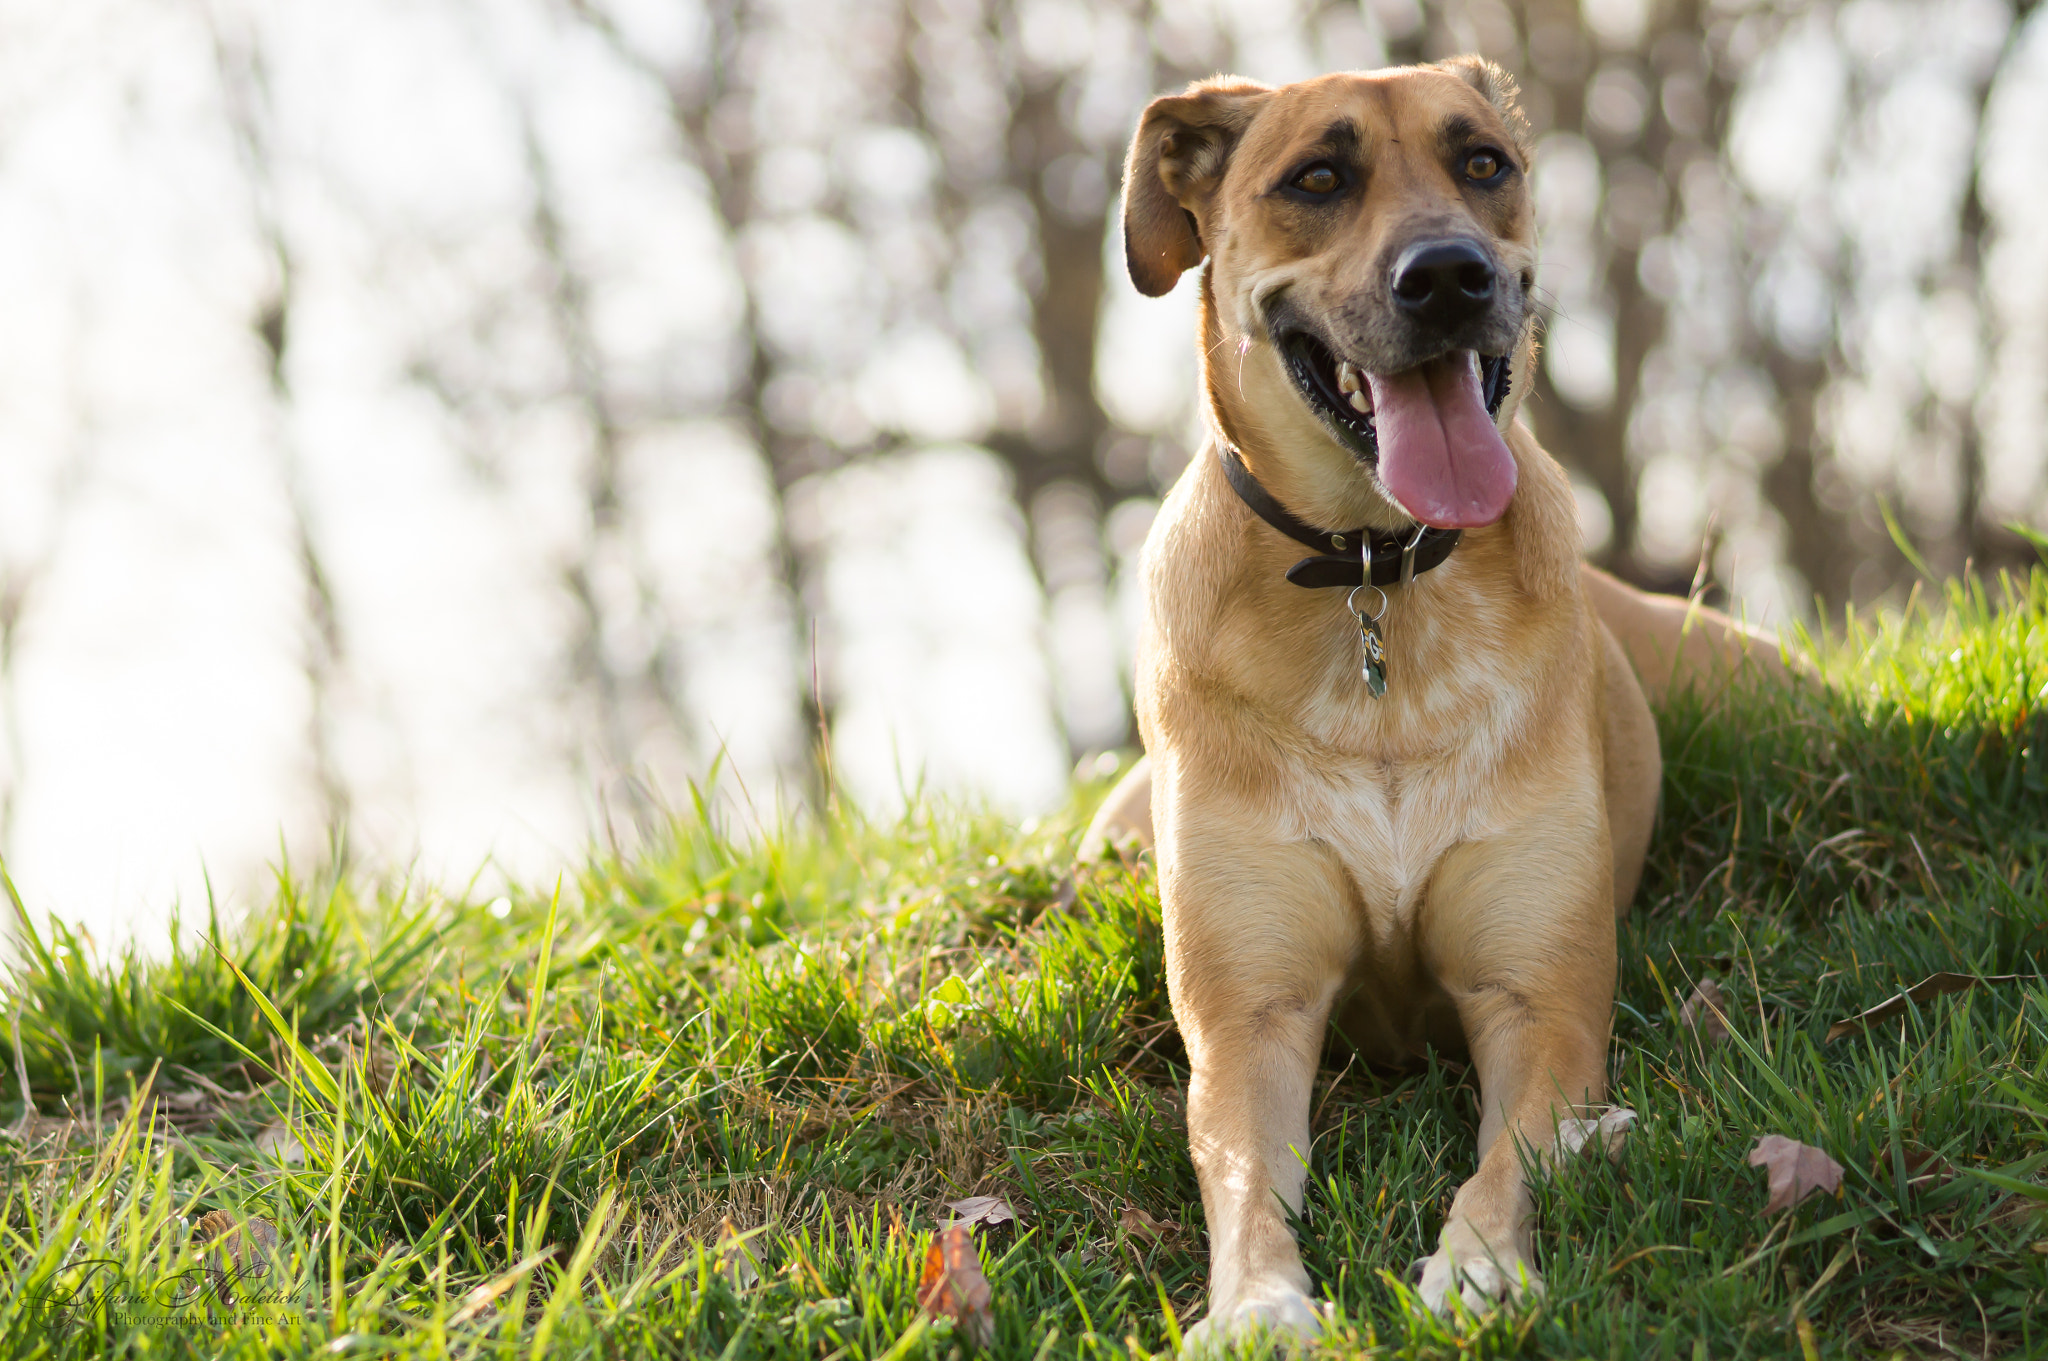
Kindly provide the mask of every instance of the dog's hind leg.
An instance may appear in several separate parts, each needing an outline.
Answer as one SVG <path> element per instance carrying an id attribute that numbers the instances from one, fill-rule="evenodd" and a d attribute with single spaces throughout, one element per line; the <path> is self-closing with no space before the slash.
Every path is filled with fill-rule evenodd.
<path id="1" fill-rule="evenodd" d="M 1581 579 L 1588 601 L 1619 644 L 1639 676 L 1646 696 L 1653 705 L 1662 703 L 1668 692 L 1682 687 L 1726 684 L 1744 670 L 1780 681 L 1802 668 L 1797 656 L 1788 669 L 1778 640 L 1743 622 L 1688 598 L 1643 592 L 1590 565 L 1581 564 Z"/>
<path id="2" fill-rule="evenodd" d="M 1656 725 L 1637 678 L 1613 634 L 1604 624 L 1599 625 L 1602 660 L 1601 699 L 1603 783 L 1614 869 L 1614 907 L 1617 917 L 1626 914 L 1639 884 L 1661 794 L 1662 761 Z"/>
<path id="3" fill-rule="evenodd" d="M 1345 877 L 1333 854 L 1319 845 L 1224 842 L 1231 850 L 1219 852 L 1217 837 L 1190 838 L 1191 855 L 1179 855 L 1170 832 L 1161 854 L 1169 983 L 1173 1007 L 1190 1059 L 1188 1130 L 1210 1233 L 1211 1285 L 1208 1317 L 1190 1333 L 1191 1346 L 1238 1340 L 1262 1328 L 1284 1335 L 1313 1336 L 1322 1324 L 1286 1215 L 1300 1211 L 1309 1149 L 1310 1099 L 1331 1006 L 1356 947 L 1357 931 Z"/>
<path id="4" fill-rule="evenodd" d="M 1524 1147 L 1542 1161 L 1554 1151 L 1558 1121 L 1603 1101 L 1615 973 L 1615 929 L 1608 844 L 1597 806 L 1554 809 L 1513 834 L 1458 848 L 1445 858 L 1431 889 L 1424 919 L 1425 955 L 1457 1008 L 1481 1087 L 1480 1165 L 1455 1196 L 1436 1251 L 1424 1264 L 1419 1292 L 1428 1307 L 1445 1314 L 1457 1299 L 1477 1313 L 1499 1299 L 1542 1288 L 1532 1264 L 1532 1199 L 1525 1180 Z"/>
<path id="5" fill-rule="evenodd" d="M 1100 804 L 1078 844 L 1076 858 L 1083 865 L 1093 864 L 1111 854 L 1149 850 L 1155 841 L 1152 808 L 1152 771 L 1149 757 L 1141 757 L 1117 783 Z"/>

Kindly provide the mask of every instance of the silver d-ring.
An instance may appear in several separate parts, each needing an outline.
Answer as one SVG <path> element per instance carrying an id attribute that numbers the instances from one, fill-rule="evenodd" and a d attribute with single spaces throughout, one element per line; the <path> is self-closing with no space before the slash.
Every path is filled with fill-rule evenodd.
<path id="1" fill-rule="evenodd" d="M 1399 582 L 1404 587 L 1411 585 L 1415 574 L 1415 560 L 1417 551 L 1428 529 L 1426 524 L 1418 522 L 1413 537 L 1403 546 L 1400 561 Z"/>
<path id="2" fill-rule="evenodd" d="M 1388 599 L 1384 591 L 1372 582 L 1366 581 L 1353 588 L 1347 597 L 1346 608 L 1356 616 L 1376 622 L 1385 614 L 1388 604 Z M 1358 591 L 1367 588 L 1373 589 L 1379 595 L 1381 603 L 1379 609 L 1371 615 L 1366 615 L 1355 606 L 1355 598 Z"/>

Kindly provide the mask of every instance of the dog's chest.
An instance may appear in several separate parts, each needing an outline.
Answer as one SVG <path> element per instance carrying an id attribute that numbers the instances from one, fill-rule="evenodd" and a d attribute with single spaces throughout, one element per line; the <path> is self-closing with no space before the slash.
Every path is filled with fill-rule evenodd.
<path id="1" fill-rule="evenodd" d="M 1432 725 L 1433 738 L 1426 743 L 1403 741 L 1396 730 L 1359 740 L 1357 725 L 1333 724 L 1312 747 L 1332 754 L 1327 763 L 1305 763 L 1290 786 L 1302 792 L 1295 810 L 1300 832 L 1333 848 L 1355 884 L 1369 915 L 1385 930 L 1407 920 L 1440 861 L 1452 847 L 1496 833 L 1509 819 L 1511 800 L 1501 778 L 1502 732 L 1511 714 L 1471 715 L 1460 725 Z"/>
<path id="2" fill-rule="evenodd" d="M 1306 808 L 1306 832 L 1335 849 L 1372 916 L 1407 917 L 1438 862 L 1450 848 L 1485 830 L 1484 810 L 1456 793 L 1462 782 L 1455 771 L 1379 762 L 1324 778 L 1320 807 Z"/>

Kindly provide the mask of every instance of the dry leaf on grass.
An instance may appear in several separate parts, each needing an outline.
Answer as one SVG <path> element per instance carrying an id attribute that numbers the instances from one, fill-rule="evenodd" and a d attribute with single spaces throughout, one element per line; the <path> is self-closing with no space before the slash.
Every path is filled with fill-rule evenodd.
<path id="1" fill-rule="evenodd" d="M 759 1266 L 746 1240 L 747 1236 L 737 1230 L 728 1216 L 721 1221 L 720 1236 L 715 1249 L 717 1268 L 735 1291 L 744 1291 L 758 1283 L 761 1277 Z"/>
<path id="2" fill-rule="evenodd" d="M 1725 994 L 1716 980 L 1709 978 L 1699 983 L 1681 1007 L 1679 1015 L 1681 1022 L 1708 1044 L 1724 1043 L 1729 1037 L 1730 1029 L 1727 1023 L 1727 1004 Z"/>
<path id="3" fill-rule="evenodd" d="M 1937 996 L 1965 991 L 1984 985 L 2038 980 L 2036 975 L 2018 975 L 1978 976 L 1939 971 L 1889 999 L 1854 1016 L 1834 1023 L 1826 1034 L 1825 1042 L 1830 1042 L 1847 1035 L 1860 1032 L 1871 1025 L 1902 1014 L 1910 1003 L 1923 1003 Z"/>
<path id="4" fill-rule="evenodd" d="M 1569 1156 L 1578 1154 L 1589 1148 L 1596 1148 L 1612 1159 L 1620 1159 L 1628 1132 L 1634 1128 L 1638 1118 L 1632 1109 L 1612 1108 L 1595 1118 L 1568 1118 L 1560 1121 L 1557 1128 L 1558 1144 L 1561 1152 Z"/>
<path id="5" fill-rule="evenodd" d="M 1122 1229 L 1133 1238 L 1148 1242 L 1156 1242 L 1175 1232 L 1175 1226 L 1161 1222 L 1144 1210 L 1134 1205 L 1126 1204 L 1119 1215 L 1119 1223 Z"/>
<path id="6" fill-rule="evenodd" d="M 983 1226 L 993 1227 L 1017 1221 L 1020 1217 L 1014 1207 L 1000 1197 L 982 1196 L 944 1203 L 958 1217 L 947 1224 L 963 1224 L 970 1227 Z"/>
<path id="7" fill-rule="evenodd" d="M 1909 1184 L 1918 1185 L 1950 1181 L 1956 1176 L 1955 1170 L 1949 1162 L 1931 1150 L 1921 1149 L 1903 1149 L 1902 1160 Z M 1890 1148 L 1880 1148 L 1873 1157 L 1872 1174 L 1876 1179 L 1888 1179 L 1896 1175 Z"/>
<path id="8" fill-rule="evenodd" d="M 254 1141 L 257 1152 L 273 1157 L 283 1164 L 302 1164 L 305 1159 L 304 1147 L 287 1125 L 281 1123 L 272 1123 L 259 1132 Z"/>
<path id="9" fill-rule="evenodd" d="M 1796 1205 L 1813 1194 L 1822 1192 L 1833 1193 L 1839 1189 L 1843 1167 L 1822 1150 L 1779 1135 L 1762 1136 L 1749 1156 L 1749 1165 L 1766 1168 L 1771 1195 L 1761 1214 L 1773 1214 Z"/>
<path id="10" fill-rule="evenodd" d="M 210 1125 L 220 1111 L 210 1094 L 202 1090 L 175 1091 L 156 1088 L 152 1083 L 133 1094 L 115 1097 L 106 1103 L 105 1112 L 108 1117 L 117 1120 L 125 1119 L 139 1106 L 141 1123 L 154 1122 L 184 1130 L 198 1129 Z"/>
<path id="11" fill-rule="evenodd" d="M 246 1279 L 267 1277 L 279 1257 L 279 1235 L 274 1225 L 261 1217 L 240 1218 L 230 1211 L 217 1210 L 202 1216 L 193 1229 L 193 1242 L 204 1251 L 207 1277 L 223 1306 L 233 1308 L 235 1304 L 234 1285 Z"/>
<path id="12" fill-rule="evenodd" d="M 952 1319 L 961 1333 L 979 1346 L 986 1347 L 995 1339 L 991 1287 L 982 1270 L 971 1228 L 962 1222 L 942 1228 L 926 1253 L 918 1294 L 919 1305 L 928 1315 Z"/>
<path id="13" fill-rule="evenodd" d="M 2030 1225 L 2034 1222 L 2048 1216 L 2048 1201 L 2027 1194 L 2013 1193 L 2007 1195 L 1993 1207 L 1987 1222 L 1997 1226 Z"/>
<path id="14" fill-rule="evenodd" d="M 449 1326 L 459 1326 L 469 1322 L 487 1310 L 523 1278 L 556 1253 L 558 1245 L 550 1245 L 520 1262 L 496 1278 L 469 1291 L 454 1315 L 449 1318 Z"/>
<path id="15" fill-rule="evenodd" d="M 204 1215 L 194 1224 L 193 1237 L 195 1245 L 226 1251 L 233 1254 L 243 1251 L 242 1230 L 248 1230 L 253 1246 L 274 1247 L 277 1240 L 275 1228 L 260 1217 L 242 1221 L 230 1210 L 215 1210 Z"/>

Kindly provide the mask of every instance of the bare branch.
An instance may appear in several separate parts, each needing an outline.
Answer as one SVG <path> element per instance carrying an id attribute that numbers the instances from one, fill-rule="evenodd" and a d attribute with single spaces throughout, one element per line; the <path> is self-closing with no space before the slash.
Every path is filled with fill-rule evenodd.
<path id="1" fill-rule="evenodd" d="M 348 673 L 347 647 L 336 598 L 314 525 L 306 466 L 295 436 L 294 396 L 290 379 L 289 350 L 296 297 L 295 256 L 280 212 L 276 152 L 272 139 L 274 116 L 265 57 L 254 29 L 231 38 L 210 10 L 208 16 L 224 113 L 248 185 L 252 225 L 273 266 L 272 282 L 249 324 L 266 360 L 270 399 L 266 419 L 288 509 L 300 580 L 303 617 L 300 667 L 309 695 L 307 742 L 316 796 L 335 862 L 345 862 L 352 798 L 337 748 L 335 707 Z"/>

